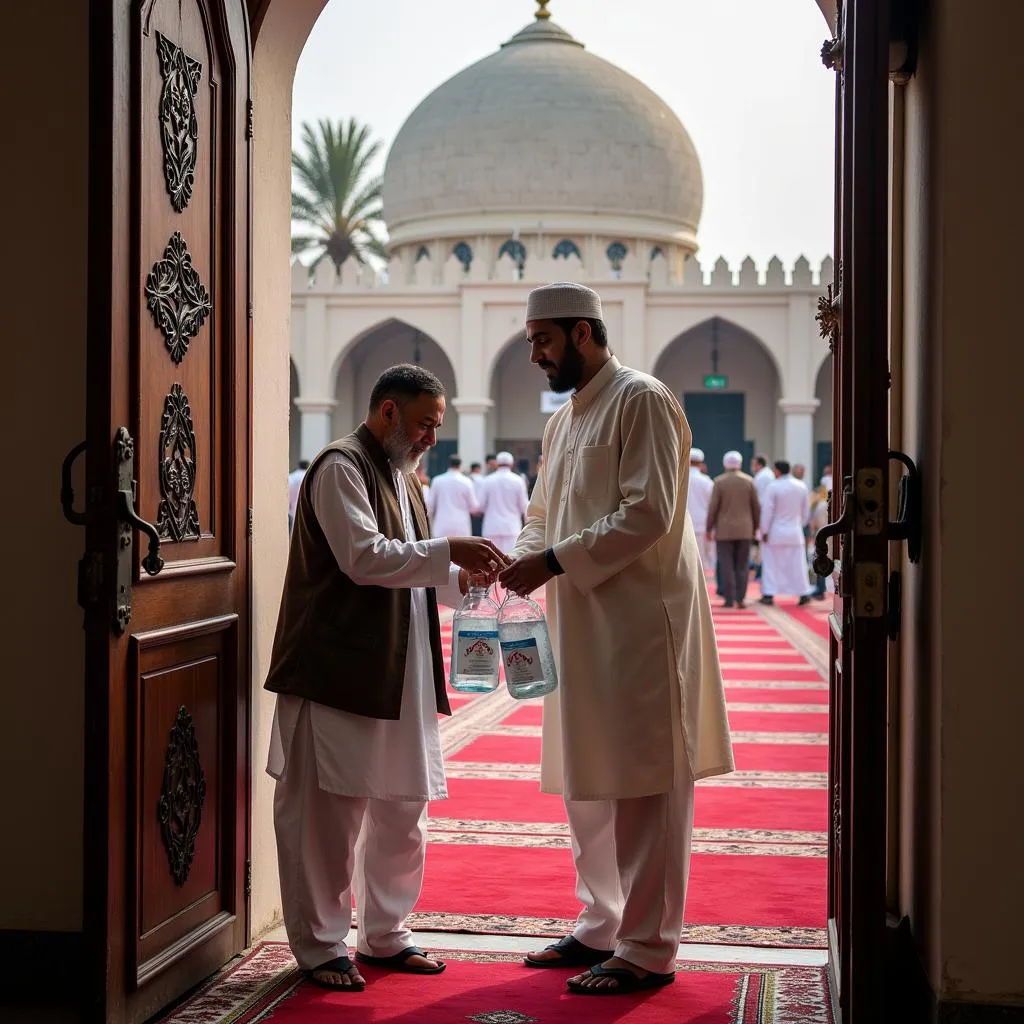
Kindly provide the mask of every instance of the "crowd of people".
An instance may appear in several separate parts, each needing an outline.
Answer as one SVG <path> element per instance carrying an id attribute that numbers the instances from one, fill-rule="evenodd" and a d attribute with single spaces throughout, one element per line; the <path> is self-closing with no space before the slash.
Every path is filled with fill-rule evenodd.
<path id="1" fill-rule="evenodd" d="M 832 581 L 815 575 L 812 565 L 814 535 L 828 522 L 828 504 L 832 487 L 831 466 L 825 466 L 818 485 L 811 491 L 805 481 L 806 467 L 779 459 L 770 468 L 766 457 L 758 454 L 751 459 L 750 474 L 743 472 L 743 456 L 735 450 L 724 453 L 723 473 L 711 480 L 702 449 L 691 448 L 687 504 L 694 526 L 705 570 L 714 573 L 717 591 L 725 608 L 743 608 L 751 576 L 761 582 L 761 604 L 772 605 L 779 596 L 797 596 L 800 606 L 824 597 Z"/>

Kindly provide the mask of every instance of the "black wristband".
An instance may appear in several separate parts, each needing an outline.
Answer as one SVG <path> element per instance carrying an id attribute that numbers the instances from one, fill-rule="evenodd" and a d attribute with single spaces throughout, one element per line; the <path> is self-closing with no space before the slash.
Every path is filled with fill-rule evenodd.
<path id="1" fill-rule="evenodd" d="M 558 561 L 552 548 L 548 547 L 544 552 L 544 555 L 548 569 L 554 576 L 562 575 L 564 570 Z"/>

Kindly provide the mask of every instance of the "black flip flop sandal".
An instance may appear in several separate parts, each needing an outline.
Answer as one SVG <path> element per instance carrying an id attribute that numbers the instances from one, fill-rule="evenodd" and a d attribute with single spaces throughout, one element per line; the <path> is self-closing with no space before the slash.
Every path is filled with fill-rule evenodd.
<path id="1" fill-rule="evenodd" d="M 346 975 L 357 970 L 348 956 L 340 956 L 314 968 L 303 970 L 307 980 L 313 984 L 332 991 L 355 992 L 362 992 L 365 988 L 365 982 L 352 983 L 348 985 L 332 983 L 315 977 L 313 972 L 330 971 Z"/>
<path id="2" fill-rule="evenodd" d="M 523 963 L 529 968 L 589 967 L 609 959 L 614 955 L 614 950 L 598 950 L 581 943 L 570 934 L 545 947 L 545 951 L 556 951 L 559 955 L 559 959 L 542 961 L 526 956 Z"/>
<path id="3" fill-rule="evenodd" d="M 446 967 L 445 963 L 438 961 L 438 967 L 430 968 L 408 965 L 408 960 L 414 956 L 425 956 L 424 952 L 416 946 L 406 948 L 391 957 L 376 957 L 360 952 L 356 952 L 356 960 L 360 963 L 368 965 L 388 968 L 407 973 L 425 975 L 433 975 L 442 973 Z"/>
<path id="4" fill-rule="evenodd" d="M 675 981 L 675 973 L 660 974 L 651 972 L 642 978 L 625 968 L 606 968 L 600 965 L 595 965 L 590 968 L 590 974 L 596 977 L 613 979 L 618 983 L 614 986 L 584 986 L 570 979 L 566 982 L 569 989 L 573 994 L 603 996 L 629 994 L 665 986 Z"/>

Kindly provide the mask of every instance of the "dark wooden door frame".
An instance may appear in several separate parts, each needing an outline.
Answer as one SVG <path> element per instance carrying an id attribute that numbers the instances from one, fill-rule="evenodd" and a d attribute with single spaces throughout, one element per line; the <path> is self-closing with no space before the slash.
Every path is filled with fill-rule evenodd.
<path id="1" fill-rule="evenodd" d="M 160 645 L 159 631 L 132 638 L 131 629 L 118 641 L 111 642 L 111 620 L 118 544 L 116 487 L 112 470 L 113 424 L 133 425 L 138 419 L 138 366 L 132 355 L 132 317 L 140 300 L 141 284 L 131 272 L 138 233 L 132 222 L 139 204 L 133 170 L 140 160 L 136 125 L 138 85 L 129 70 L 132 34 L 149 3 L 132 0 L 91 0 L 89 14 L 90 77 L 88 303 L 87 345 L 86 558 L 94 569 L 94 591 L 85 608 L 85 703 L 83 925 L 85 957 L 82 1007 L 86 1021 L 123 1021 L 147 1013 L 144 1002 L 133 1004 L 129 960 L 133 952 L 126 909 L 131 878 L 130 854 L 139 837 L 128 828 L 138 797 L 128 780 L 134 754 L 127 741 L 127 725 L 133 710 L 124 680 L 117 679 L 118 666 L 138 659 L 138 640 Z M 232 624 L 210 617 L 195 633 L 230 627 L 237 651 L 239 688 L 232 727 L 243 744 L 216 759 L 237 773 L 230 851 L 223 853 L 232 897 L 232 943 L 214 943 L 193 962 L 214 971 L 224 959 L 218 950 L 249 936 L 248 879 L 235 851 L 244 850 L 247 862 L 250 842 L 250 644 L 251 596 L 249 518 L 252 473 L 251 460 L 251 160 L 246 155 L 247 177 L 228 189 L 223 201 L 234 229 L 225 233 L 226 260 L 244 291 L 231 291 L 231 339 L 219 401 L 236 451 L 246 453 L 240 464 L 224 467 L 223 478 L 231 496 L 232 515 L 223 522 L 246 593 Z M 236 87 L 231 100 L 231 138 L 251 110 L 251 48 L 245 0 L 233 0 L 219 29 L 242 46 L 233 56 Z M 135 537 L 136 572 L 145 544 Z M 164 975 L 172 987 L 177 966 L 169 966 Z M 209 577 L 198 576 L 191 585 L 200 588 Z"/>
<path id="2" fill-rule="evenodd" d="M 838 537 L 841 569 L 831 624 L 831 668 L 829 886 L 829 954 L 836 1018 L 848 1024 L 866 1024 L 883 1019 L 885 922 L 887 647 L 886 627 L 888 411 L 888 332 L 889 0 L 848 0 L 841 5 L 838 38 L 832 49 L 839 66 L 836 111 L 836 210 L 837 294 L 833 370 L 833 520 L 846 510 L 850 528 Z"/>

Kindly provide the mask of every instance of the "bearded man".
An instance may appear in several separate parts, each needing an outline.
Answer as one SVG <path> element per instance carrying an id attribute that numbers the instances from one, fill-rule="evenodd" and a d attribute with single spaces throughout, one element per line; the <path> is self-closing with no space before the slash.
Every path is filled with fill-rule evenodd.
<path id="1" fill-rule="evenodd" d="M 583 910 L 571 935 L 525 958 L 528 967 L 591 967 L 567 981 L 571 992 L 611 996 L 671 983 L 683 921 L 692 829 L 694 780 L 731 771 L 733 764 L 723 685 L 705 579 L 687 503 L 691 434 L 677 398 L 657 379 L 624 366 L 611 354 L 598 293 L 578 284 L 560 283 L 533 290 L 527 304 L 526 331 L 532 361 L 545 371 L 551 390 L 574 394 L 549 420 L 543 440 L 544 460 L 510 567 L 498 576 L 504 586 L 522 595 L 546 584 L 547 610 L 560 687 L 544 700 L 541 789 L 564 795 Z"/>
<path id="2" fill-rule="evenodd" d="M 508 559 L 484 538 L 431 538 L 422 489 L 414 471 L 435 440 L 445 412 L 444 387 L 435 375 L 418 366 L 400 365 L 384 371 L 372 391 L 367 419 L 355 432 L 330 444 L 313 459 L 300 487 L 267 689 L 278 694 L 267 769 L 276 780 L 274 811 L 283 912 L 289 942 L 298 963 L 315 983 L 349 993 L 364 989 L 365 981 L 347 954 L 354 887 L 360 918 L 357 960 L 415 974 L 438 974 L 445 966 L 417 949 L 404 922 L 419 896 L 424 866 L 426 801 L 447 797 L 437 715 L 451 713 L 446 693 L 435 588 L 447 588 L 448 604 L 458 601 L 459 569 L 493 578 Z"/>

